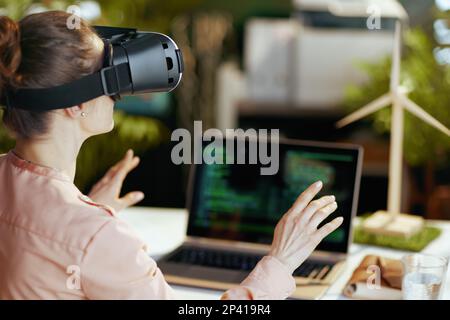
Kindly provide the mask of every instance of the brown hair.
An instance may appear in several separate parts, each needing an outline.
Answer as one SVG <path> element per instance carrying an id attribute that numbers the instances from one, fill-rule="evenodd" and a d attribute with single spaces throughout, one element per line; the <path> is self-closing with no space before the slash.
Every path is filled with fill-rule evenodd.
<path id="1" fill-rule="evenodd" d="M 22 88 L 47 88 L 65 84 L 97 71 L 101 66 L 102 54 L 94 44 L 96 33 L 85 21 L 81 20 L 78 28 L 70 29 L 67 24 L 72 15 L 62 11 L 50 11 L 42 13 L 28 15 L 18 23 L 5 16 L 0 16 L 0 95 L 7 89 Z M 12 131 L 16 138 L 29 139 L 47 133 L 49 126 L 49 111 L 32 111 L 16 108 L 6 108 L 3 117 L 3 122 L 8 129 Z"/>

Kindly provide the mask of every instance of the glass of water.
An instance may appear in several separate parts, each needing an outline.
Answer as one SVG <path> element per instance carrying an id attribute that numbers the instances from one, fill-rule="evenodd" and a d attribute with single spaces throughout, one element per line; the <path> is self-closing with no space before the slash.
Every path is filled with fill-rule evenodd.
<path id="1" fill-rule="evenodd" d="M 443 292 L 443 288 L 445 284 L 448 262 L 448 258 L 429 255 L 419 254 L 405 255 L 402 260 L 404 271 L 402 286 L 403 299 L 408 300 L 436 300 L 440 299 Z"/>

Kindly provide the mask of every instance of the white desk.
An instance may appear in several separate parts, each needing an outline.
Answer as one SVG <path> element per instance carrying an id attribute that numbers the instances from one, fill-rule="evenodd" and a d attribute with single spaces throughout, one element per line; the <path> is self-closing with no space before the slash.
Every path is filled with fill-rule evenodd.
<path id="1" fill-rule="evenodd" d="M 125 210 L 120 214 L 120 218 L 126 221 L 134 227 L 136 231 L 149 246 L 151 256 L 156 260 L 164 254 L 174 249 L 184 241 L 187 224 L 187 214 L 186 210 L 180 209 L 167 209 L 134 207 Z M 354 270 L 366 254 L 378 254 L 386 257 L 399 258 L 407 252 L 371 246 L 353 244 L 350 249 L 347 268 L 335 284 L 334 283 L 323 298 L 326 299 L 344 299 L 341 293 L 344 286 Z M 432 223 L 443 229 L 441 236 L 424 249 L 423 253 L 450 256 L 450 222 L 446 221 L 435 221 Z M 218 291 L 212 290 L 177 286 L 173 286 L 179 299 L 219 299 L 222 293 Z M 450 271 L 448 272 L 444 295 L 443 299 L 450 299 Z"/>

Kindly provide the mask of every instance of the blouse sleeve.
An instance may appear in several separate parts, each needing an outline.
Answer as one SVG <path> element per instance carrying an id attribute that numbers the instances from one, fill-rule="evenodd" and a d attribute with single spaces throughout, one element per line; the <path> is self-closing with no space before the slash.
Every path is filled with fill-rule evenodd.
<path id="1" fill-rule="evenodd" d="M 238 286 L 229 290 L 222 295 L 221 299 L 226 300 L 245 300 L 249 299 L 254 300 L 261 300 L 265 299 L 274 300 L 285 299 L 293 293 L 296 287 L 295 280 L 286 267 L 277 259 L 271 256 L 265 256 L 256 266 L 246 279 Z"/>
<path id="2" fill-rule="evenodd" d="M 173 299 L 174 295 L 173 291 L 166 281 L 156 263 L 148 254 L 144 243 L 134 233 L 126 223 L 115 218 L 104 224 L 92 239 L 86 250 L 82 261 L 80 273 L 82 289 L 89 299 Z M 234 300 L 247 299 L 286 299 L 295 289 L 295 282 L 285 266 L 274 257 L 265 256 L 242 283 L 224 293 L 221 298 Z"/>
<path id="3" fill-rule="evenodd" d="M 92 239 L 86 250 L 80 271 L 81 283 L 82 288 L 89 299 L 170 299 L 174 297 L 173 292 L 165 280 L 155 261 L 147 254 L 145 245 L 132 231 L 126 223 L 115 218 L 105 224 Z"/>

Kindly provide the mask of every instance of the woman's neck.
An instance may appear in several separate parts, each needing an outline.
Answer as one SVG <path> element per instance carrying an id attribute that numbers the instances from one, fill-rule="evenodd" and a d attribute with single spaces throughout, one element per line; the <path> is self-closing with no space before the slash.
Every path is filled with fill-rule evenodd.
<path id="1" fill-rule="evenodd" d="M 71 139 L 72 141 L 53 136 L 54 138 L 49 139 L 17 140 L 14 152 L 23 159 L 41 166 L 50 167 L 56 169 L 69 176 L 74 181 L 76 166 L 76 161 L 80 148 L 85 139 Z"/>

